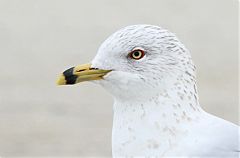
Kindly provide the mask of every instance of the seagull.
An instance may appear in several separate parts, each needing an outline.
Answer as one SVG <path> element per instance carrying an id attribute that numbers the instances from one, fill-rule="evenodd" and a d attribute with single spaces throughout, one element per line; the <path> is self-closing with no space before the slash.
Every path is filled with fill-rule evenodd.
<path id="1" fill-rule="evenodd" d="M 239 143 L 239 126 L 206 112 L 200 107 L 196 81 L 195 66 L 193 62 L 189 51 L 179 40 L 176 35 L 161 27 L 152 25 L 141 24 L 128 26 L 121 29 L 114 33 L 103 42 L 99 48 L 95 57 L 90 63 L 72 67 L 61 73 L 57 81 L 57 85 L 71 85 L 85 81 L 90 81 L 100 85 L 113 95 L 114 100 L 113 111 L 112 144 L 112 157 L 118 157 L 218 157 L 224 157 L 228 158 L 235 157 L 239 157 L 240 150 Z"/>

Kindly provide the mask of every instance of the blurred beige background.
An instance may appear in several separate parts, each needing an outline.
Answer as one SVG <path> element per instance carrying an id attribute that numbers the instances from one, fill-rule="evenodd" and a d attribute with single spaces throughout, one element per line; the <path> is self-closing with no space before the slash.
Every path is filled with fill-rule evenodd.
<path id="1" fill-rule="evenodd" d="M 0 155 L 4 157 L 11 156 L 76 156 L 80 157 L 97 156 L 110 157 L 111 153 L 112 97 L 100 87 L 89 83 L 85 83 L 70 87 L 57 87 L 54 82 L 58 74 L 64 69 L 74 65 L 91 61 L 102 41 L 119 28 L 132 24 L 144 23 L 158 25 L 167 28 L 176 34 L 191 52 L 198 69 L 198 88 L 200 95 L 200 102 L 206 111 L 238 124 L 238 25 L 238 0 L 131 0 L 87 0 L 0 0 L 0 136 Z"/>

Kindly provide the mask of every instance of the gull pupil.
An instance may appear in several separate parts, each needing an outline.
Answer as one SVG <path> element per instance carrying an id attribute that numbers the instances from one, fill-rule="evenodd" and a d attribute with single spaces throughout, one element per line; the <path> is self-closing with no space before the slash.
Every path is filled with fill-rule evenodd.
<path id="1" fill-rule="evenodd" d="M 139 51 L 135 51 L 134 54 L 135 57 L 138 57 L 140 55 Z"/>

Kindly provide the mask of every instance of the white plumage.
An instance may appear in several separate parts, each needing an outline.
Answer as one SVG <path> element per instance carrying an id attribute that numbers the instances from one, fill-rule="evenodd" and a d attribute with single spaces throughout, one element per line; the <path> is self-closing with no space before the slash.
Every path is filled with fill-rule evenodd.
<path id="1" fill-rule="evenodd" d="M 168 157 L 172 156 L 193 157 L 239 157 L 239 126 L 209 114 L 204 111 L 200 106 L 198 100 L 195 72 L 195 67 L 193 63 L 189 52 L 174 34 L 157 26 L 145 25 L 134 25 L 123 28 L 112 35 L 101 45 L 96 56 L 92 62 L 92 67 L 96 68 L 113 70 L 105 76 L 103 80 L 93 81 L 100 84 L 112 94 L 114 98 L 114 113 L 112 137 L 112 152 L 114 157 L 135 157 L 139 156 L 150 157 Z M 138 60 L 134 60 L 128 57 L 128 53 L 137 48 L 142 48 L 146 53 L 143 59 Z"/>

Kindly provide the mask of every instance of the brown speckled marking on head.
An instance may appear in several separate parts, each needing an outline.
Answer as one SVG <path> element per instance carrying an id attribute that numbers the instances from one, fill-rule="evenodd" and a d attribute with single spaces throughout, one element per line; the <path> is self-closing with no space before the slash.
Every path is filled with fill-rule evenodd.
<path id="1" fill-rule="evenodd" d="M 178 82 L 176 82 L 175 81 L 174 86 L 182 85 Z"/>
<path id="2" fill-rule="evenodd" d="M 132 139 L 131 141 L 130 139 L 120 144 L 123 146 L 125 146 L 131 143 L 132 143 Z"/>
<path id="3" fill-rule="evenodd" d="M 170 135 L 175 136 L 176 135 L 174 129 L 172 129 L 167 126 L 166 126 L 161 130 L 164 132 L 168 132 Z"/>
<path id="4" fill-rule="evenodd" d="M 187 94 L 187 92 L 184 88 L 184 93 Z"/>
<path id="5" fill-rule="evenodd" d="M 171 105 L 174 107 L 172 108 L 177 109 L 177 105 L 173 104 Z"/>
<path id="6" fill-rule="evenodd" d="M 184 111 L 183 110 L 181 118 L 184 119 L 186 118 L 186 112 Z"/>
<path id="7" fill-rule="evenodd" d="M 155 149 L 159 148 L 159 144 L 155 143 L 153 145 L 154 150 Z"/>
<path id="8" fill-rule="evenodd" d="M 176 128 L 173 126 L 172 125 L 172 129 L 175 133 L 176 132 Z"/>
<path id="9" fill-rule="evenodd" d="M 162 131 L 165 132 L 169 129 L 168 128 L 166 125 L 163 129 L 162 127 Z"/>
<path id="10" fill-rule="evenodd" d="M 196 111 L 196 109 L 191 102 L 190 104 L 189 102 L 190 107 L 195 111 Z"/>
<path id="11" fill-rule="evenodd" d="M 151 139 L 147 140 L 148 144 L 147 142 L 147 147 L 150 149 L 156 149 L 160 147 L 160 143 L 158 142 L 154 139 Z"/>
<path id="12" fill-rule="evenodd" d="M 142 120 L 146 115 L 146 114 L 143 104 L 141 104 L 141 108 L 143 112 L 140 117 L 141 117 Z"/>
<path id="13" fill-rule="evenodd" d="M 152 102 L 153 98 L 152 96 L 150 99 L 149 97 L 149 102 Z"/>
<path id="14" fill-rule="evenodd" d="M 181 106 L 178 102 L 177 106 L 180 108 L 181 108 Z"/>
<path id="15" fill-rule="evenodd" d="M 129 105 L 128 105 L 124 107 L 123 110 L 125 113 L 128 109 Z"/>
<path id="16" fill-rule="evenodd" d="M 180 120 L 178 119 L 176 119 L 176 123 L 180 123 Z"/>
<path id="17" fill-rule="evenodd" d="M 134 130 L 130 127 L 128 127 L 128 131 L 132 132 Z"/>
<path id="18" fill-rule="evenodd" d="M 166 98 L 170 98 L 170 97 L 168 93 L 165 93 L 162 95 Z"/>
<path id="19" fill-rule="evenodd" d="M 170 98 L 170 97 L 167 91 L 165 89 L 163 92 L 159 93 L 160 95 L 166 98 Z"/>
<path id="20" fill-rule="evenodd" d="M 157 106 L 159 103 L 158 99 L 155 99 L 154 101 Z"/>
<path id="21" fill-rule="evenodd" d="M 166 114 L 164 113 L 162 113 L 162 117 L 165 118 L 166 118 Z"/>
<path id="22" fill-rule="evenodd" d="M 197 93 L 197 91 L 196 84 L 194 84 L 194 89 L 196 95 Z"/>
<path id="23" fill-rule="evenodd" d="M 179 92 L 177 92 L 177 94 L 180 98 L 182 101 L 184 98 L 184 94 L 183 94 Z"/>
<path id="24" fill-rule="evenodd" d="M 191 122 L 189 121 L 193 120 L 189 117 L 187 117 L 187 121 Z"/>
<path id="25" fill-rule="evenodd" d="M 172 129 L 169 129 L 169 133 L 173 136 L 176 136 L 175 130 L 174 132 Z"/>
<path id="26" fill-rule="evenodd" d="M 197 103 L 198 105 L 198 99 L 195 93 L 194 96 L 196 105 Z"/>
<path id="27" fill-rule="evenodd" d="M 190 83 L 190 81 L 186 79 L 184 79 L 186 83 L 187 82 L 189 85 Z"/>
<path id="28" fill-rule="evenodd" d="M 136 137 L 135 136 L 131 137 L 134 139 L 132 140 L 136 140 Z"/>

